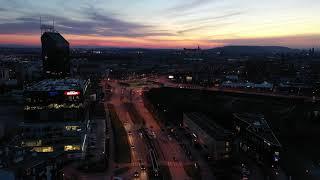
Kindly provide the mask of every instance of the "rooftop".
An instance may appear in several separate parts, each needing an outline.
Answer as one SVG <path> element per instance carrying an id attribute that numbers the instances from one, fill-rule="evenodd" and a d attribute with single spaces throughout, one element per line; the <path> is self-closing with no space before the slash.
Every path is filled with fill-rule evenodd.
<path id="1" fill-rule="evenodd" d="M 47 161 L 52 158 L 54 159 L 57 157 L 62 155 L 62 153 L 58 152 L 57 153 L 45 154 L 37 153 L 29 151 L 31 149 L 11 146 L 1 146 L 0 149 L 0 160 L 1 158 L 0 165 L 2 166 L 1 170 L 10 171 L 18 171 L 21 169 L 26 169 L 34 167 L 38 165 L 42 165 Z"/>
<path id="2" fill-rule="evenodd" d="M 235 113 L 233 114 L 235 118 L 247 124 L 247 131 L 251 132 L 257 136 L 262 138 L 266 144 L 270 145 L 281 146 L 281 145 L 277 138 L 274 134 L 268 123 L 264 117 L 265 116 L 260 114 L 240 113 Z"/>
<path id="3" fill-rule="evenodd" d="M 69 44 L 67 40 L 65 40 L 65 39 L 60 33 L 56 32 L 45 32 L 44 34 L 43 32 L 42 38 L 48 38 L 55 42 L 56 43 L 58 44 L 56 45 L 63 46 L 69 46 Z"/>
<path id="4" fill-rule="evenodd" d="M 87 82 L 88 81 L 86 81 L 79 79 L 72 79 L 66 78 L 68 79 L 49 79 L 43 80 L 31 86 L 26 88 L 27 91 L 44 91 L 61 90 L 61 91 L 68 90 L 80 90 L 84 89 Z"/>
<path id="5" fill-rule="evenodd" d="M 222 127 L 216 123 L 211 119 L 210 119 L 205 115 L 201 113 L 196 112 L 192 112 L 190 113 L 186 113 L 184 114 L 188 117 L 200 127 L 209 135 L 213 138 L 216 139 L 221 139 L 230 138 L 233 136 L 232 132 Z"/>

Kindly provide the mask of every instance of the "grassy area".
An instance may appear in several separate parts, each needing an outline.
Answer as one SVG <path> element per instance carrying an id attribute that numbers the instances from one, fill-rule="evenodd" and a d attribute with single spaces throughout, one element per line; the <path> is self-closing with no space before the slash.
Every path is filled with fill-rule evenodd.
<path id="1" fill-rule="evenodd" d="M 194 180 L 201 180 L 201 175 L 199 167 L 197 170 L 197 167 L 196 169 L 194 165 L 185 165 L 184 168 L 185 171 L 189 177 L 190 177 Z"/>
<path id="2" fill-rule="evenodd" d="M 130 163 L 131 161 L 130 146 L 128 140 L 127 134 L 125 129 L 122 124 L 117 114 L 113 105 L 112 104 L 108 104 L 108 109 L 109 109 L 112 126 L 113 130 L 114 138 L 115 151 L 114 149 L 115 155 L 115 162 L 120 163 Z"/>

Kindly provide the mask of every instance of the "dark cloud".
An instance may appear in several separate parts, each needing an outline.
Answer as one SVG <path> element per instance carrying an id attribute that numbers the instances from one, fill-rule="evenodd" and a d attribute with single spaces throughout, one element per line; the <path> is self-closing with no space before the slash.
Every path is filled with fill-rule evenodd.
<path id="1" fill-rule="evenodd" d="M 32 34 L 40 32 L 39 27 L 39 22 L 35 23 L 36 22 L 21 22 L 17 23 L 6 23 L 0 24 L 0 34 Z"/>
<path id="2" fill-rule="evenodd" d="M 83 20 L 76 20 L 69 18 L 61 17 L 57 16 L 45 15 L 45 20 L 51 19 L 55 20 L 56 29 L 62 33 L 71 34 L 76 34 L 110 36 L 135 37 L 156 36 L 172 36 L 173 34 L 166 31 L 159 31 L 155 30 L 155 27 L 151 26 L 127 21 L 116 18 L 114 15 L 100 13 L 97 9 L 87 8 L 82 11 L 88 17 Z M 15 21 L 8 23 L 4 23 L 0 24 L 0 34 L 15 33 L 30 33 L 39 32 L 39 21 L 40 19 L 38 15 L 32 15 L 28 17 L 22 17 L 15 19 Z"/>

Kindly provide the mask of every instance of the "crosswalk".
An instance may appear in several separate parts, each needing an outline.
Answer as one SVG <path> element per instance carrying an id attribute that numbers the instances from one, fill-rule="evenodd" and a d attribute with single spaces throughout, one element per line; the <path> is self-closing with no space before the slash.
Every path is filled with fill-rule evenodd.
<path id="1" fill-rule="evenodd" d="M 181 162 L 172 161 L 168 161 L 167 164 L 168 167 L 183 167 L 183 163 Z"/>
<path id="2" fill-rule="evenodd" d="M 131 167 L 139 167 L 140 165 L 140 163 L 138 162 L 132 162 L 131 165 Z"/>

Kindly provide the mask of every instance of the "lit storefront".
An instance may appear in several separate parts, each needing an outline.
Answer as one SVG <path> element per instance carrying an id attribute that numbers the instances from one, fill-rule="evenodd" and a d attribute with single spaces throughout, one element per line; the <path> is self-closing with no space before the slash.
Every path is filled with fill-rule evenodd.
<path id="1" fill-rule="evenodd" d="M 52 146 L 47 146 L 45 147 L 35 147 L 34 146 L 33 151 L 41 153 L 47 153 L 55 151 L 54 150 Z"/>

